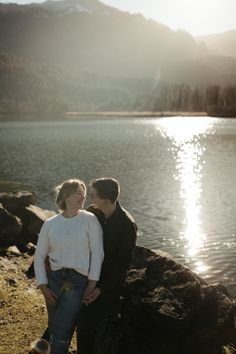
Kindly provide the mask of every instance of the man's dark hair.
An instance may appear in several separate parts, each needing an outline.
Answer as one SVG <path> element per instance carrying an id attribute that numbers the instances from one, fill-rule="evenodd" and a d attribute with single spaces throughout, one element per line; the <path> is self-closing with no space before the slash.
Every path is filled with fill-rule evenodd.
<path id="1" fill-rule="evenodd" d="M 116 179 L 112 178 L 98 178 L 100 179 L 96 179 L 91 182 L 90 186 L 96 189 L 98 197 L 102 199 L 107 199 L 114 203 L 116 202 L 119 196 L 120 191 L 120 187 L 119 183 Z"/>

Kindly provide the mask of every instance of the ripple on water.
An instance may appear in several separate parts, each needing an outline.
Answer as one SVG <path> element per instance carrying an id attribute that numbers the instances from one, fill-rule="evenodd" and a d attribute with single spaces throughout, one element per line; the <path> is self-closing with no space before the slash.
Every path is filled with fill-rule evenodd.
<path id="1" fill-rule="evenodd" d="M 0 180 L 20 181 L 36 191 L 41 207 L 54 208 L 54 202 L 50 194 L 55 185 L 70 177 L 79 177 L 88 183 L 93 177 L 114 176 L 121 182 L 121 202 L 134 216 L 139 228 L 138 243 L 144 246 L 164 251 L 171 254 L 178 260 L 212 281 L 222 280 L 235 290 L 234 270 L 235 266 L 236 200 L 235 196 L 236 184 L 236 120 L 186 118 L 158 119 L 134 120 L 130 119 L 84 120 L 69 122 L 44 122 L 0 123 Z"/>

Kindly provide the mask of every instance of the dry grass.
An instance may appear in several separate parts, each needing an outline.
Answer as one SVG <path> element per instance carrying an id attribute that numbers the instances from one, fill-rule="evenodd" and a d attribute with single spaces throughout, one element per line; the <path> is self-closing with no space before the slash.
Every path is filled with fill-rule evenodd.
<path id="1" fill-rule="evenodd" d="M 17 256 L 9 259 L 0 257 L 0 331 L 1 335 L 0 348 L 0 353 L 26 354 L 28 352 L 30 343 L 41 336 L 45 328 L 47 319 L 45 306 L 43 298 L 39 290 L 37 290 L 34 280 L 27 279 L 24 272 L 28 267 L 31 262 L 30 257 Z M 71 349 L 75 349 L 74 340 Z"/>

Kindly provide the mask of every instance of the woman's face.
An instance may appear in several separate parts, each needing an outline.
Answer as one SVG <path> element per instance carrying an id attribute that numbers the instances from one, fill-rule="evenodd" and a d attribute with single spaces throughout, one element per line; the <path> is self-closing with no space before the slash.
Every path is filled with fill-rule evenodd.
<path id="1" fill-rule="evenodd" d="M 66 205 L 67 209 L 69 208 L 74 210 L 78 210 L 82 208 L 83 208 L 84 203 L 86 198 L 86 194 L 83 188 L 84 187 L 78 187 L 76 191 L 72 192 L 65 200 Z"/>

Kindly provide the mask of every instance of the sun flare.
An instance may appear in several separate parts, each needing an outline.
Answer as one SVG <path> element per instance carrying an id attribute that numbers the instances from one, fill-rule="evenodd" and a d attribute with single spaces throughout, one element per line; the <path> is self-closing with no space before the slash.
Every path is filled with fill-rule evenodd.
<path id="1" fill-rule="evenodd" d="M 123 10 L 126 10 L 132 13 L 142 13 L 145 17 L 154 19 L 155 20 L 170 27 L 175 30 L 181 29 L 190 33 L 194 36 L 198 36 L 222 32 L 235 28 L 236 18 L 236 2 L 233 0 L 180 0 L 134 0 L 101 0 L 105 3 Z"/>

